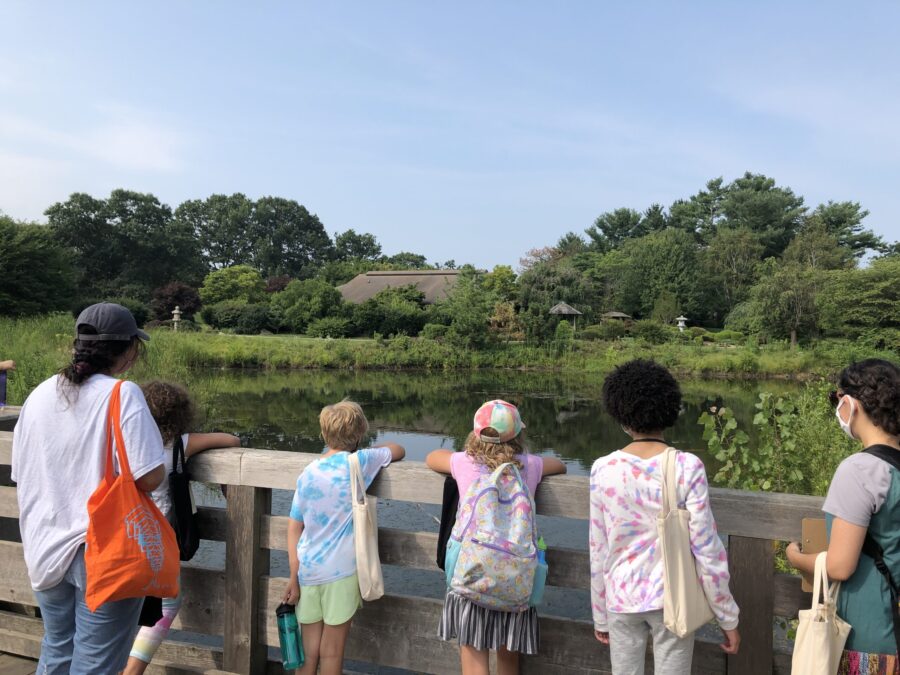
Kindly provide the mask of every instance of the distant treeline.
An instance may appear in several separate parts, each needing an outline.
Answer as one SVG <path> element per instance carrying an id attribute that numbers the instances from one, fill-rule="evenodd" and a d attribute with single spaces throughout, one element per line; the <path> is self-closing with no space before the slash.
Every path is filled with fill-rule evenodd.
<path id="1" fill-rule="evenodd" d="M 602 313 L 613 310 L 664 326 L 685 313 L 692 325 L 723 328 L 764 339 L 805 339 L 828 334 L 861 338 L 881 347 L 900 347 L 900 245 L 884 241 L 863 224 L 869 213 L 857 201 L 832 202 L 808 208 L 802 197 L 765 176 L 748 173 L 729 183 L 717 177 L 696 194 L 665 207 L 656 203 L 641 211 L 623 207 L 603 213 L 582 234 L 567 232 L 553 245 L 526 253 L 518 276 L 506 265 L 480 276 L 469 265 L 455 297 L 444 307 L 426 307 L 420 293 L 396 289 L 360 306 L 346 306 L 332 288 L 369 269 L 456 268 L 454 260 L 430 266 L 424 255 L 407 252 L 386 256 L 374 235 L 347 230 L 331 238 L 317 216 L 295 201 L 271 196 L 253 201 L 240 193 L 184 202 L 173 210 L 152 195 L 116 189 L 106 200 L 79 193 L 47 209 L 47 226 L 17 222 L 0 215 L 0 314 L 19 315 L 76 308 L 96 299 L 119 299 L 136 307 L 148 305 L 146 318 L 168 319 L 176 303 L 193 316 L 205 304 L 204 316 L 211 325 L 243 332 L 267 330 L 333 335 L 403 334 L 442 338 L 448 333 L 470 347 L 498 338 L 544 342 L 554 337 L 559 321 L 548 309 L 562 300 L 582 312 L 581 325 L 599 324 Z M 644 323 L 634 336 L 667 335 Z M 592 335 L 614 339 L 623 331 L 598 329 Z"/>

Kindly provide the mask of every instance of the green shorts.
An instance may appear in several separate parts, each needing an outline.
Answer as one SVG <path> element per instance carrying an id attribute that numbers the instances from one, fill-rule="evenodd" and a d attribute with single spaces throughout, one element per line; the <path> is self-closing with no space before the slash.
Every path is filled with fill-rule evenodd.
<path id="1" fill-rule="evenodd" d="M 358 575 L 354 575 L 321 585 L 309 586 L 301 586 L 300 600 L 296 609 L 296 614 L 299 624 L 310 624 L 324 621 L 325 624 L 334 626 L 342 624 L 353 618 L 357 609 L 363 605 L 359 589 Z"/>

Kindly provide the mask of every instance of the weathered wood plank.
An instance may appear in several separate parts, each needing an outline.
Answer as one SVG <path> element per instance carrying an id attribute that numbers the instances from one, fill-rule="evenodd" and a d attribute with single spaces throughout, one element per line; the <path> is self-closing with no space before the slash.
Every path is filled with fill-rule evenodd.
<path id="1" fill-rule="evenodd" d="M 732 591 L 740 610 L 740 629 L 743 648 L 736 655 L 728 657 L 728 675 L 762 675 L 773 671 L 773 623 L 774 595 L 774 547 L 771 541 L 732 536 L 729 540 L 729 560 L 732 577 Z"/>
<path id="2" fill-rule="evenodd" d="M 379 531 L 379 555 L 383 564 L 417 568 L 438 570 L 435 562 L 437 541 L 437 533 L 417 532 L 381 527 Z M 588 588 L 590 579 L 589 558 L 586 550 L 551 548 L 546 552 L 549 568 L 548 585 L 572 588 Z M 285 550 L 288 518 L 283 516 L 266 516 L 261 519 L 262 527 L 260 539 L 262 547 L 278 550 Z"/>
<path id="3" fill-rule="evenodd" d="M 19 516 L 19 511 L 15 487 L 0 487 L 0 517 L 15 518 L 16 520 Z"/>
<path id="4" fill-rule="evenodd" d="M 248 451 L 242 448 L 228 448 L 207 451 L 194 456 L 189 461 L 190 472 L 195 480 L 203 482 L 236 485 L 241 485 L 241 463 L 243 455 Z"/>
<path id="5" fill-rule="evenodd" d="M 811 602 L 811 593 L 803 593 L 801 586 L 801 577 L 789 574 L 774 574 L 774 615 L 778 617 L 796 618 L 799 609 L 809 609 Z"/>
<path id="6" fill-rule="evenodd" d="M 222 635 L 224 630 L 225 599 L 226 593 L 226 576 L 225 571 L 183 566 L 181 570 L 181 585 L 183 604 L 172 626 L 177 629 L 209 635 Z"/>
<path id="7" fill-rule="evenodd" d="M 459 672 L 459 654 L 455 644 L 442 641 L 436 635 L 442 604 L 442 600 L 390 595 L 364 606 L 354 618 L 346 654 L 349 659 L 440 675 L 451 675 Z M 523 675 L 609 675 L 610 665 L 608 650 L 594 638 L 591 623 L 551 617 L 541 617 L 541 654 L 522 659 Z M 274 620 L 274 611 L 286 588 L 287 579 L 269 576 L 262 581 L 264 590 L 259 612 L 260 640 L 274 646 L 278 644 L 277 627 Z M 695 648 L 693 673 L 707 675 L 725 673 L 725 658 L 718 645 L 698 641 Z"/>
<path id="8" fill-rule="evenodd" d="M 258 629 L 257 625 L 260 587 L 260 577 L 269 572 L 270 552 L 260 547 L 260 517 L 267 514 L 271 503 L 271 490 L 244 486 L 229 486 L 227 504 L 226 575 L 226 600 L 224 610 L 224 668 L 228 670 L 249 675 L 263 671 L 267 660 L 266 648 L 257 639 Z"/>
<path id="9" fill-rule="evenodd" d="M 32 606 L 38 606 L 33 593 L 24 560 L 22 544 L 8 541 L 0 541 L 0 570 L 4 570 L 0 578 L 0 601 L 12 602 Z"/>
<path id="10" fill-rule="evenodd" d="M 227 518 L 226 509 L 217 507 L 207 507 L 199 506 L 196 513 L 198 528 L 202 539 L 214 541 L 225 541 L 227 536 Z"/>
<path id="11" fill-rule="evenodd" d="M 0 431 L 0 465 L 10 465 L 12 457 L 12 437 L 13 435 L 11 431 Z"/>

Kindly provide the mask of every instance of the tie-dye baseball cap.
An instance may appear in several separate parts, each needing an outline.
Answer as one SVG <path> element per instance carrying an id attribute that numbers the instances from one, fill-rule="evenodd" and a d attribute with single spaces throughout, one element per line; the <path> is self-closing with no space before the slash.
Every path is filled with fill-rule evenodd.
<path id="1" fill-rule="evenodd" d="M 490 443 L 505 443 L 516 437 L 525 427 L 515 406 L 502 400 L 493 400 L 483 404 L 474 415 L 474 432 L 482 441 Z M 483 431 L 488 428 L 493 429 L 499 435 L 495 436 L 483 435 Z"/>

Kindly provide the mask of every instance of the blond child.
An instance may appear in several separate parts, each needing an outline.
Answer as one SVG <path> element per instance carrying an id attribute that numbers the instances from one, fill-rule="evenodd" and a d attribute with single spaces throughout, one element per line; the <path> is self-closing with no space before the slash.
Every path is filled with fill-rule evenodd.
<path id="1" fill-rule="evenodd" d="M 288 549 L 290 568 L 290 584 L 282 601 L 296 606 L 297 620 L 301 624 L 305 663 L 297 672 L 304 675 L 340 675 L 342 671 L 344 651 L 353 616 L 362 603 L 357 575 L 352 516 L 350 469 L 348 459 L 351 453 L 356 453 L 367 489 L 381 469 L 405 456 L 404 447 L 394 443 L 386 443 L 379 447 L 356 450 L 369 430 L 367 419 L 358 403 L 347 400 L 322 408 L 319 418 L 322 437 L 327 446 L 320 457 L 309 464 L 297 479 L 297 486 L 292 503 L 288 528 Z"/>

